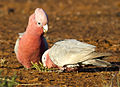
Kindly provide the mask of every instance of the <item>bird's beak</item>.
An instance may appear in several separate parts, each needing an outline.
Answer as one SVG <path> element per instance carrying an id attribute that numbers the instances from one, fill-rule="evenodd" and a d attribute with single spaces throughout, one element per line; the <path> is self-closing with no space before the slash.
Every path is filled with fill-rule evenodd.
<path id="1" fill-rule="evenodd" d="M 42 62 L 44 67 L 46 67 L 46 62 L 44 62 L 46 61 Z"/>
<path id="2" fill-rule="evenodd" d="M 48 24 L 47 24 L 43 26 L 43 32 L 45 32 L 45 34 L 48 30 Z"/>

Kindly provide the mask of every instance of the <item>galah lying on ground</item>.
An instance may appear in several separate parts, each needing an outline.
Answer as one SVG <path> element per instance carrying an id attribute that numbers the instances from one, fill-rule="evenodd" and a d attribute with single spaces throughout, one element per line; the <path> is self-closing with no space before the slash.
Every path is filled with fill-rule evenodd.
<path id="1" fill-rule="evenodd" d="M 53 68 L 51 67 L 62 69 L 60 70 L 64 70 L 71 71 L 76 69 L 82 65 L 89 65 L 87 64 L 93 65 L 100 66 L 104 67 L 112 65 L 108 62 L 101 60 L 101 58 L 112 55 L 109 53 L 101 53 L 95 52 L 95 48 L 97 47 L 86 43 L 81 42 L 74 39 L 64 39 L 66 40 L 56 42 L 51 48 L 46 51 L 45 52 L 42 57 L 42 61 L 43 65 L 44 66 L 48 68 Z"/>
<path id="2" fill-rule="evenodd" d="M 48 45 L 43 35 L 45 31 L 46 33 L 48 30 L 48 24 L 47 26 L 48 20 L 47 15 L 43 9 L 39 8 L 37 8 L 33 14 L 29 17 L 29 20 L 28 25 L 25 32 L 23 33 L 19 33 L 19 37 L 16 42 L 14 50 L 18 60 L 24 67 L 29 68 L 30 68 L 32 64 L 31 63 L 31 62 L 35 63 L 35 62 L 39 63 L 37 62 L 41 61 L 42 55 L 44 52 L 44 51 L 48 49 Z"/>

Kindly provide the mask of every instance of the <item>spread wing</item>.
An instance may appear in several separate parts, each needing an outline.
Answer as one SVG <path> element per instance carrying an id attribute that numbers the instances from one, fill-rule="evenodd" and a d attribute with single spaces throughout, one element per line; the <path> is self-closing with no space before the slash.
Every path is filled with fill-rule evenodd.
<path id="1" fill-rule="evenodd" d="M 49 53 L 49 55 L 51 59 L 55 64 L 59 66 L 63 66 L 67 64 L 73 64 L 84 61 L 88 59 L 88 57 L 84 57 L 95 51 L 95 47 L 97 47 L 86 43 L 81 42 L 74 39 L 67 39 L 65 40 L 56 42 L 51 49 Z"/>
<path id="2" fill-rule="evenodd" d="M 14 49 L 15 54 L 17 55 L 19 43 L 19 41 L 23 35 L 25 33 L 18 33 L 19 35 L 18 39 L 16 41 Z"/>

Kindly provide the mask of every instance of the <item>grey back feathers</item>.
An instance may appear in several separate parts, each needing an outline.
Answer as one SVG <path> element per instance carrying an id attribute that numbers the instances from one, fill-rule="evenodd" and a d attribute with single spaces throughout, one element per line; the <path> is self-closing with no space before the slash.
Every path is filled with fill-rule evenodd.
<path id="1" fill-rule="evenodd" d="M 64 39 L 66 40 L 56 42 L 51 48 L 49 54 L 49 55 L 51 59 L 55 64 L 59 66 L 63 66 L 69 64 L 75 64 L 81 62 L 83 62 L 83 64 L 87 64 L 86 60 L 87 62 L 88 60 L 88 64 L 90 64 L 90 60 L 94 59 L 94 58 L 103 56 L 107 56 L 110 54 L 105 53 L 107 54 L 103 53 L 96 53 L 95 50 L 96 46 L 92 45 L 82 42 L 78 41 L 74 39 Z M 93 62 L 91 63 L 95 63 L 97 62 Z M 95 65 L 97 64 L 92 64 Z"/>

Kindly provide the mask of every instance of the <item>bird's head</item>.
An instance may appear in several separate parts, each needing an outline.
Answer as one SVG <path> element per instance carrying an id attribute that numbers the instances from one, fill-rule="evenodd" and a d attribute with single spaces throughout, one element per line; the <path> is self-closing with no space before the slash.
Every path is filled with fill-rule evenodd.
<path id="1" fill-rule="evenodd" d="M 57 67 L 57 64 L 56 66 L 50 58 L 49 53 L 50 49 L 47 50 L 47 52 L 46 50 L 42 56 L 42 60 L 43 66 L 47 67 L 48 68 Z"/>
<path id="2" fill-rule="evenodd" d="M 30 27 L 31 31 L 30 29 L 31 32 L 35 31 L 39 33 L 40 32 L 41 33 L 49 31 L 48 30 L 48 17 L 46 13 L 43 9 L 39 8 L 36 8 L 34 13 L 29 17 L 28 30 Z"/>
<path id="3" fill-rule="evenodd" d="M 43 31 L 46 32 L 48 31 L 48 23 L 47 25 L 48 21 L 48 18 L 46 13 L 43 9 L 39 8 L 36 8 L 35 13 L 35 19 L 37 23 L 38 27 L 43 27 Z"/>

